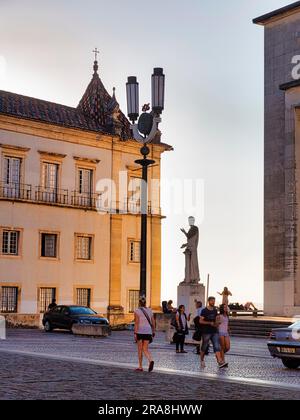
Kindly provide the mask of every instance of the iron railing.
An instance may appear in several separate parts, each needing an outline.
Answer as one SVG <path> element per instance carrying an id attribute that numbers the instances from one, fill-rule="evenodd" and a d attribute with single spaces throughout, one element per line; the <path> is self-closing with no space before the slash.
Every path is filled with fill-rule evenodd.
<path id="1" fill-rule="evenodd" d="M 37 186 L 35 192 L 35 200 L 41 202 L 50 203 L 63 204 L 65 205 L 69 204 L 68 194 L 68 190 L 64 189 L 47 189 L 40 186 Z"/>
<path id="2" fill-rule="evenodd" d="M 0 198 L 11 200 L 26 200 L 34 202 L 67 206 L 72 206 L 84 209 L 94 210 L 124 214 L 140 214 L 141 210 L 141 206 L 139 200 L 126 199 L 122 204 L 122 202 L 110 203 L 110 207 L 108 208 L 106 203 L 104 203 L 101 193 L 80 193 L 77 191 L 72 191 L 71 195 L 67 189 L 47 189 L 38 185 L 33 194 L 31 184 L 13 183 L 8 184 L 4 182 L 0 182 Z M 150 201 L 147 208 L 148 214 L 157 215 L 161 215 L 161 209 L 152 205 Z"/>
<path id="3" fill-rule="evenodd" d="M 71 203 L 72 205 L 78 207 L 96 209 L 101 209 L 101 194 L 93 193 L 79 193 L 78 191 L 74 191 L 72 192 Z"/>
<path id="4" fill-rule="evenodd" d="M 0 197 L 2 198 L 15 199 L 20 199 L 31 200 L 31 185 L 19 183 L 10 183 L 0 182 Z"/>

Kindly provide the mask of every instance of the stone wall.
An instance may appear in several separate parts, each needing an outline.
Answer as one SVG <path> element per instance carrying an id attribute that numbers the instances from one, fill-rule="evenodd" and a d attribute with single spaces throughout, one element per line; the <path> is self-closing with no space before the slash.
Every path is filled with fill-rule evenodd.
<path id="1" fill-rule="evenodd" d="M 300 9 L 299 13 L 283 17 L 279 20 L 266 22 L 265 27 L 265 166 L 264 185 L 265 189 L 264 206 L 264 270 L 265 292 L 265 312 L 270 315 L 284 315 L 287 310 L 291 312 L 296 304 L 294 293 L 290 296 L 284 295 L 290 292 L 290 287 L 284 286 L 296 282 L 298 254 L 296 175 L 294 109 L 286 107 L 286 93 L 280 89 L 280 85 L 292 81 L 293 57 L 299 55 L 300 39 L 299 31 L 300 23 Z M 286 307 L 286 302 L 290 300 L 290 308 Z"/>
<path id="2" fill-rule="evenodd" d="M 4 316 L 6 320 L 6 327 L 9 328 L 37 328 L 41 327 L 41 318 L 40 314 L 1 314 L 1 316 Z"/>

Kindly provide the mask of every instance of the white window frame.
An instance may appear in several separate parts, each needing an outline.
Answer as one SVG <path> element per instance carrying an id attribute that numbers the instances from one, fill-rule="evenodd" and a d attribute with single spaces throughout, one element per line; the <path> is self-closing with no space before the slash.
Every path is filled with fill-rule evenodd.
<path id="1" fill-rule="evenodd" d="M 20 231 L 15 229 L 11 229 L 2 228 L 1 231 L 2 238 L 1 243 L 1 254 L 7 256 L 5 255 L 12 256 L 17 256 L 19 255 L 19 251 Z M 15 252 L 10 251 L 12 246 L 13 246 L 12 241 L 13 243 L 12 237 L 11 239 L 12 234 L 16 234 L 15 245 Z M 4 237 L 6 233 L 8 237 L 7 244 L 7 252 L 4 252 L 5 241 Z"/>

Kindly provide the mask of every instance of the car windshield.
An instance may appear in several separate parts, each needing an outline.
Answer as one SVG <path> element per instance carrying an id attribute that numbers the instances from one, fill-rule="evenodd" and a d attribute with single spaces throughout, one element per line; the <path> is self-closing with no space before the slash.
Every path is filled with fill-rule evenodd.
<path id="1" fill-rule="evenodd" d="M 297 321 L 293 324 L 292 324 L 290 328 L 295 328 L 300 329 L 300 320 Z"/>
<path id="2" fill-rule="evenodd" d="M 87 307 L 70 307 L 70 313 L 74 315 L 93 315 L 97 313 L 91 309 Z"/>

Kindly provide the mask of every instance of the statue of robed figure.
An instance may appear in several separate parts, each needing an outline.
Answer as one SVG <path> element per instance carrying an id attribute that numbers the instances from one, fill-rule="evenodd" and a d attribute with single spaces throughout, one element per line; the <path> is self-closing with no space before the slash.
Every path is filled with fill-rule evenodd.
<path id="1" fill-rule="evenodd" d="M 185 249 L 184 253 L 185 255 L 185 278 L 184 283 L 191 283 L 195 284 L 200 282 L 200 278 L 198 260 L 198 256 L 197 251 L 199 240 L 199 230 L 197 226 L 195 226 L 195 218 L 191 216 L 188 220 L 189 220 L 190 229 L 187 233 L 184 228 L 180 230 L 185 234 L 187 239 L 187 243 L 182 245 L 181 249 Z"/>

